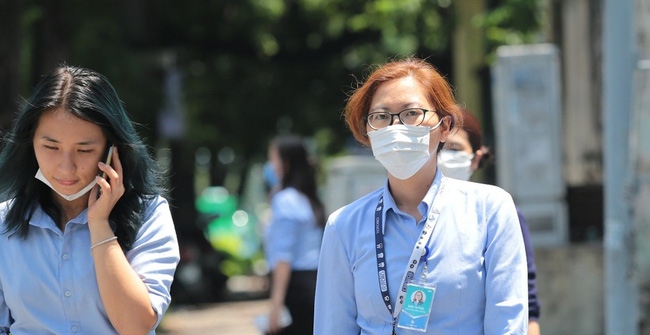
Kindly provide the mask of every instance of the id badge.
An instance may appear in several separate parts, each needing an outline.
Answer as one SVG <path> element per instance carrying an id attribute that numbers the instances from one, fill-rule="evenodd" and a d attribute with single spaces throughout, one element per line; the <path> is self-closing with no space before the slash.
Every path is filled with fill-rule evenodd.
<path id="1" fill-rule="evenodd" d="M 430 286 L 425 286 L 413 284 L 408 284 L 403 307 L 398 319 L 397 326 L 400 328 L 414 330 L 422 332 L 426 332 L 427 326 L 436 289 L 436 285 Z"/>

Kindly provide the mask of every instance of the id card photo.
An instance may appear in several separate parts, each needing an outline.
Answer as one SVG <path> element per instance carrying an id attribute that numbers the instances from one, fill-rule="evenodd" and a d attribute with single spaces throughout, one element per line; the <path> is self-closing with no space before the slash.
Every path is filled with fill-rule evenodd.
<path id="1" fill-rule="evenodd" d="M 435 292 L 435 287 L 431 287 L 412 284 L 407 285 L 406 296 L 402 310 L 399 317 L 397 326 L 400 328 L 426 332 L 428 321 Z"/>

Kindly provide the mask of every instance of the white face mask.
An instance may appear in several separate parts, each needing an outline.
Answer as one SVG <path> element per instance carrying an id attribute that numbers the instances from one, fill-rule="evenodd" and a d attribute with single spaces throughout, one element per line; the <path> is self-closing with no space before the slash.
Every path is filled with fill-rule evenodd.
<path id="1" fill-rule="evenodd" d="M 444 176 L 451 178 L 463 180 L 469 180 L 473 172 L 471 168 L 472 160 L 475 156 L 473 154 L 469 154 L 463 151 L 449 150 L 442 149 L 438 154 L 438 167 Z"/>
<path id="2" fill-rule="evenodd" d="M 423 126 L 415 126 L 399 124 L 392 125 L 378 130 L 368 132 L 374 157 L 386 168 L 389 173 L 397 178 L 402 180 L 410 178 L 422 168 L 430 158 L 429 145 L 430 132 L 439 127 L 442 122 L 442 118 L 439 123 L 433 127 Z"/>
<path id="3" fill-rule="evenodd" d="M 96 180 L 94 180 L 88 185 L 75 194 L 69 195 L 65 195 L 57 191 L 45 177 L 39 168 L 36 174 L 35 178 L 41 181 L 48 186 L 58 194 L 62 197 L 68 201 L 72 201 L 77 199 L 84 195 L 92 189 L 96 184 Z"/>

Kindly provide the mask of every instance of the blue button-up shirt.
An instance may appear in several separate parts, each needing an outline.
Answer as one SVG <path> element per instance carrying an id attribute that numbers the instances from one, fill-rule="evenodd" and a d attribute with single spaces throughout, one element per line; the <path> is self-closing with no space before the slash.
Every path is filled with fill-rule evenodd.
<path id="1" fill-rule="evenodd" d="M 427 257 L 428 267 L 425 284 L 437 286 L 428 323 L 426 334 L 480 335 L 485 334 L 524 334 L 527 329 L 527 280 L 526 257 L 516 210 L 510 194 L 494 186 L 444 178 L 439 171 L 432 185 L 419 207 L 423 219 L 419 222 L 398 208 L 387 187 L 377 190 L 338 210 L 330 216 L 324 235 L 320 259 L 316 295 L 314 335 L 355 334 L 370 335 L 391 334 L 393 319 L 384 302 L 379 287 L 375 246 L 374 215 L 380 196 L 384 197 L 383 222 L 387 276 L 391 303 L 394 308 L 401 281 L 409 258 L 444 179 L 445 186 L 437 205 L 440 215 L 427 245 L 430 250 Z M 418 334 L 422 332 L 397 328 L 399 335 Z M 421 261 L 414 278 L 420 281 L 423 265 Z"/>
<path id="2" fill-rule="evenodd" d="M 48 215 L 38 208 L 30 221 L 28 239 L 21 239 L 17 233 L 0 234 L 0 334 L 10 332 L 14 335 L 35 334 L 117 334 L 109 320 L 99 294 L 92 257 L 90 251 L 91 242 L 87 221 L 87 209 L 67 223 L 63 233 Z M 179 257 L 179 252 L 175 230 L 167 201 L 160 196 L 148 203 L 142 225 L 131 250 L 126 253 L 126 258 L 147 287 L 152 306 L 158 315 L 158 326 L 170 302 L 170 288 Z M 5 231 L 4 220 L 9 202 L 0 204 L 0 228 Z M 156 334 L 153 329 L 150 334 Z"/>
<path id="3" fill-rule="evenodd" d="M 308 198 L 294 188 L 290 187 L 279 191 L 271 197 L 271 220 L 265 231 L 265 252 L 268 264 L 272 270 L 279 261 L 288 262 L 293 270 L 317 270 L 319 255 L 323 233 L 323 229 L 317 225 L 315 216 Z"/>

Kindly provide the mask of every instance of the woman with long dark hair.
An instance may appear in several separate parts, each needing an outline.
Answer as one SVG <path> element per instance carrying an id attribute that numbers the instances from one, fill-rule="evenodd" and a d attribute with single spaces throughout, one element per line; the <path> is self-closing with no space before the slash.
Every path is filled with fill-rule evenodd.
<path id="1" fill-rule="evenodd" d="M 153 334 L 170 303 L 170 288 L 179 258 L 178 245 L 168 203 L 162 196 L 162 181 L 156 165 L 137 133 L 113 87 L 104 76 L 92 70 L 69 66 L 60 66 L 42 79 L 20 112 L 10 131 L 5 135 L 0 153 L 0 188 L 4 201 L 0 205 L 0 280 L 0 333 L 23 334 Z"/>
<path id="2" fill-rule="evenodd" d="M 316 172 L 303 140 L 296 136 L 286 135 L 275 138 L 269 146 L 269 161 L 280 182 L 278 189 L 271 195 L 271 205 L 272 217 L 265 233 L 265 250 L 269 266 L 272 272 L 272 281 L 270 299 L 269 334 L 312 334 L 314 299 L 318 260 L 325 218 L 324 207 L 318 195 Z M 294 320 L 288 327 L 281 327 L 281 313 L 285 305 Z"/>

